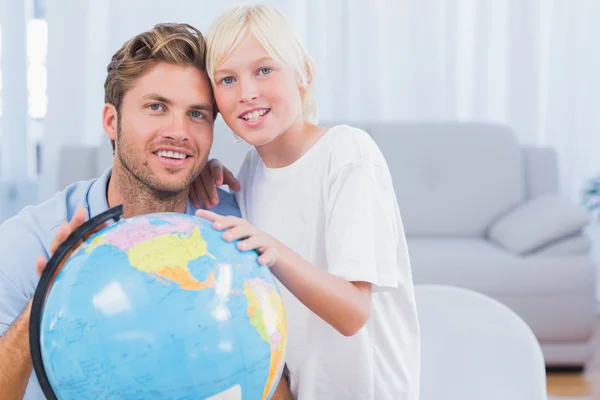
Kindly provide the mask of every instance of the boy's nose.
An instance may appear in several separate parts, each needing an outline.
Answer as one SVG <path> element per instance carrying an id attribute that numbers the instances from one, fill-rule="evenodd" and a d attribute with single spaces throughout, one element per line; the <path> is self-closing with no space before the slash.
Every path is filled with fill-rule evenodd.
<path id="1" fill-rule="evenodd" d="M 247 103 L 251 102 L 257 98 L 258 96 L 257 89 L 256 91 L 256 86 L 250 83 L 242 83 L 239 85 L 240 89 L 239 98 L 241 103 Z"/>

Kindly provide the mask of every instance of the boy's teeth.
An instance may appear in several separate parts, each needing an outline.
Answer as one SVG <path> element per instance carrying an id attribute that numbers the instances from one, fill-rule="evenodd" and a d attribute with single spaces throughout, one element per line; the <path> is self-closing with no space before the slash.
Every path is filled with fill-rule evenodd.
<path id="1" fill-rule="evenodd" d="M 246 120 L 253 121 L 258 119 L 265 114 L 268 110 L 269 109 L 263 109 L 259 110 L 255 110 L 257 111 L 247 113 L 242 116 L 242 118 Z"/>
<path id="2" fill-rule="evenodd" d="M 188 156 L 186 155 L 181 153 L 170 151 L 158 151 L 156 154 L 159 156 L 169 158 L 180 159 L 184 159 Z"/>

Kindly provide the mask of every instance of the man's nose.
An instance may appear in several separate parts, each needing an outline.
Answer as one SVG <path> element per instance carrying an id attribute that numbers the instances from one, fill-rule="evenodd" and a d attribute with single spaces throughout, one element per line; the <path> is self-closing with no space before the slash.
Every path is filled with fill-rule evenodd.
<path id="1" fill-rule="evenodd" d="M 190 135 L 190 122 L 187 116 L 173 116 L 173 118 L 170 125 L 163 129 L 162 133 L 163 137 L 168 138 L 174 140 L 188 140 Z"/>

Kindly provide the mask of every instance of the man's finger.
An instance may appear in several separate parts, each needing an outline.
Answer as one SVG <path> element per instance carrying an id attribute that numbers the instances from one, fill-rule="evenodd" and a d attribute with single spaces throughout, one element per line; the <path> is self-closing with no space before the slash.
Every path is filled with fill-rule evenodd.
<path id="1" fill-rule="evenodd" d="M 43 256 L 38 256 L 36 260 L 36 271 L 40 277 L 46 267 L 47 263 L 47 259 Z"/>
<path id="2" fill-rule="evenodd" d="M 56 251 L 62 242 L 63 243 L 69 235 L 70 233 L 70 228 L 68 222 L 63 222 L 65 223 L 61 224 L 58 230 L 51 243 L 50 248 L 50 253 L 51 255 L 56 252 Z"/>

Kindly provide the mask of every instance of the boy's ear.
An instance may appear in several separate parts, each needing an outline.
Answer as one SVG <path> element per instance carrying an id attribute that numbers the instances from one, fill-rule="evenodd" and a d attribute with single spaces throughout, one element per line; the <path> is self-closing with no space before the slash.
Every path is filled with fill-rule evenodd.
<path id="1" fill-rule="evenodd" d="M 117 123 L 118 125 L 118 116 L 117 111 L 114 105 L 110 103 L 105 103 L 102 113 L 102 119 L 103 127 L 107 135 L 111 139 L 116 142 L 118 133 Z"/>

